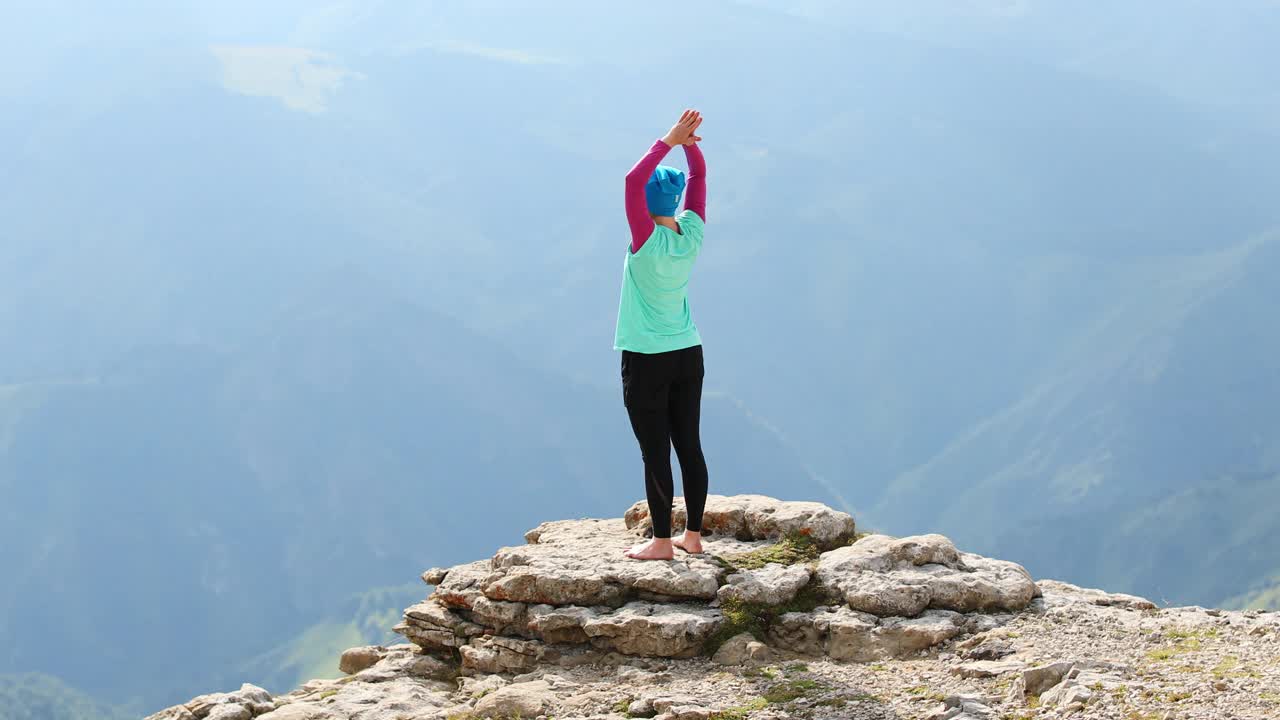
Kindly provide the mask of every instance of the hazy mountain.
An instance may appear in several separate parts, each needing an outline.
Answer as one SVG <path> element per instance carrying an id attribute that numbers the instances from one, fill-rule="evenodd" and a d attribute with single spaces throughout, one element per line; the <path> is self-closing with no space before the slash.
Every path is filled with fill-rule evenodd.
<path id="1" fill-rule="evenodd" d="M 529 368 L 517 354 L 382 291 L 360 274 L 335 276 L 268 321 L 256 341 L 227 352 L 196 345 L 144 346 L 119 360 L 114 371 L 90 382 L 12 389 L 8 443 L 0 467 L 0 506 L 6 508 L 0 555 L 11 579 L 0 599 L 5 667 L 65 674 L 84 688 L 121 702 L 158 687 L 181 697 L 206 678 L 192 672 L 227 671 L 308 628 L 304 619 L 345 618 L 334 600 L 391 581 L 409 582 L 425 567 L 454 561 L 487 542 L 519 542 L 521 537 L 495 538 L 491 527 L 533 527 L 549 507 L 590 516 L 630 502 L 642 489 L 638 454 L 616 396 Z M 785 448 L 724 400 L 708 399 L 706 441 L 720 487 L 771 487 L 809 495 L 820 491 Z M 179 638 L 199 639 L 204 667 L 176 667 L 164 654 L 139 652 Z"/>
<path id="2" fill-rule="evenodd" d="M 1259 591 L 1275 574 L 1276 524 L 1264 510 L 1280 499 L 1275 324 L 1280 143 L 1273 2 L 1117 4 L 1085 13 L 1065 2 L 537 4 L 380 1 L 356 3 L 29 3 L 0 29 L 0 133 L 10 140 L 0 168 L 0 562 L 0 672 L 41 671 L 118 702 L 164 687 L 154 706 L 273 665 L 283 686 L 377 611 L 357 599 L 506 540 L 473 519 L 476 507 L 513 528 L 550 516 L 611 514 L 640 495 L 639 458 L 623 412 L 611 339 L 626 230 L 620 207 L 623 173 L 684 106 L 702 108 L 710 174 L 709 237 L 691 292 L 709 363 L 704 427 L 714 489 L 846 502 L 863 524 L 896 533 L 932 529 L 1051 577 L 1207 605 Z M 208 662 L 176 669 L 160 659 L 178 632 L 201 638 Z"/>

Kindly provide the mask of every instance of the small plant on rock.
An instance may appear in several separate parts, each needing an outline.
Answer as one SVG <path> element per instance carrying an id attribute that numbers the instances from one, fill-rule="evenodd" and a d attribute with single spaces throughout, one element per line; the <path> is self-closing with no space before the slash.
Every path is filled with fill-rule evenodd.
<path id="1" fill-rule="evenodd" d="M 832 689 L 825 684 L 811 679 L 793 679 L 776 684 L 769 688 L 762 697 L 771 704 L 780 704 L 790 702 L 801 697 L 818 692 L 826 691 Z"/>
<path id="2" fill-rule="evenodd" d="M 747 602 L 736 597 L 725 598 L 720 607 L 723 621 L 717 630 L 707 638 L 703 650 L 705 654 L 712 655 L 729 639 L 745 632 L 764 643 L 770 626 L 782 615 L 789 612 L 808 612 L 823 604 L 826 599 L 813 582 L 798 591 L 796 596 L 786 603 L 776 606 Z"/>
<path id="3" fill-rule="evenodd" d="M 783 536 L 778 542 L 748 552 L 725 555 L 717 560 L 731 569 L 759 569 L 770 563 L 789 565 L 815 561 L 820 553 L 819 548 L 809 535 L 796 531 L 792 531 Z"/>
<path id="4" fill-rule="evenodd" d="M 750 712 L 763 709 L 768 705 L 768 701 L 762 697 L 757 697 L 747 703 L 722 710 L 710 715 L 708 720 L 745 720 Z"/>

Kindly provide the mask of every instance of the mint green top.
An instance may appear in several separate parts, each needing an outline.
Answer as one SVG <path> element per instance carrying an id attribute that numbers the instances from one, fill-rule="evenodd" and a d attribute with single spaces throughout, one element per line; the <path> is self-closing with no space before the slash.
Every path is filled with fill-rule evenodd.
<path id="1" fill-rule="evenodd" d="M 682 233 L 656 223 L 652 234 L 634 254 L 628 244 L 614 344 L 614 349 L 650 354 L 682 349 L 702 344 L 700 335 L 691 317 L 687 295 L 689 277 L 702 245 L 704 224 L 695 211 L 685 210 L 675 217 Z"/>

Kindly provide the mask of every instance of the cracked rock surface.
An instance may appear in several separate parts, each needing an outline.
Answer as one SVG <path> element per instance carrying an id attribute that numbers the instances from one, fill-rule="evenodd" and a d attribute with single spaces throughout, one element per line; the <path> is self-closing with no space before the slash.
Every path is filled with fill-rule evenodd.
<path id="1" fill-rule="evenodd" d="M 423 573 L 434 589 L 425 600 L 408 608 L 396 628 L 410 643 L 354 647 L 333 660 L 346 676 L 314 680 L 278 697 L 252 685 L 199 697 L 151 716 L 148 720 L 471 720 L 480 718 L 590 720 L 654 717 L 664 720 L 892 720 L 948 720 L 1057 718 L 1250 720 L 1280 717 L 1280 614 L 1157 607 L 1145 599 L 1046 580 L 1036 584 L 1018 565 L 962 552 L 942 535 L 854 537 L 852 518 L 815 503 L 789 503 L 756 495 L 717 499 L 704 554 L 667 561 L 634 561 L 621 556 L 643 532 L 645 518 L 634 505 L 623 519 L 549 521 L 528 532 L 524 546 L 502 548 L 491 558 Z"/>
<path id="2" fill-rule="evenodd" d="M 422 577 L 437 586 L 426 600 L 407 609 L 396 631 L 429 652 L 454 655 L 465 671 L 523 671 L 545 662 L 577 664 L 610 654 L 653 657 L 685 657 L 716 652 L 717 638 L 750 630 L 760 643 L 793 652 L 859 661 L 907 656 L 956 637 L 1000 625 L 1037 595 L 1036 586 L 1020 566 L 962 552 L 938 534 L 898 539 L 876 534 L 856 539 L 853 517 L 818 503 L 783 501 L 758 495 L 710 496 L 704 516 L 704 554 L 679 553 L 672 561 L 636 561 L 622 556 L 647 526 L 647 505 L 637 502 L 621 518 L 548 521 L 525 533 L 525 545 L 500 548 L 490 559 L 426 571 Z M 674 517 L 682 523 L 683 503 L 677 501 Z M 724 603 L 732 603 L 733 613 L 721 612 Z"/>

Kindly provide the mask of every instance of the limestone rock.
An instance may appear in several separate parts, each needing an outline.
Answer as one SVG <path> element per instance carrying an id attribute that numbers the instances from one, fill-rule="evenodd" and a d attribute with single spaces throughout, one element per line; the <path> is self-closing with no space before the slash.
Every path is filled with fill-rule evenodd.
<path id="1" fill-rule="evenodd" d="M 471 609 L 474 600 L 482 595 L 481 590 L 491 573 L 491 560 L 481 560 L 453 567 L 444 572 L 429 571 L 432 577 L 441 580 L 429 597 L 447 608 L 460 609 Z"/>
<path id="2" fill-rule="evenodd" d="M 175 705 L 148 716 L 143 720 L 197 720 L 195 716 L 183 705 Z"/>
<path id="3" fill-rule="evenodd" d="M 641 718 L 647 718 L 652 717 L 657 713 L 652 703 L 652 699 L 645 698 L 641 698 L 632 701 L 628 704 L 627 713 L 628 717 Z"/>
<path id="4" fill-rule="evenodd" d="M 712 658 L 714 662 L 724 665 L 737 665 L 761 663 L 768 662 L 771 657 L 771 653 L 767 645 L 758 641 L 749 633 L 741 633 L 724 642 Z"/>
<path id="5" fill-rule="evenodd" d="M 963 631 L 962 615 L 950 611 L 930 610 L 915 618 L 881 618 L 869 613 L 858 612 L 844 606 L 830 612 L 816 612 L 812 614 L 812 623 L 816 633 L 824 638 L 823 644 L 826 654 L 835 659 L 861 662 L 908 656 L 957 636 Z"/>
<path id="6" fill-rule="evenodd" d="M 703 532 L 707 535 L 725 535 L 743 540 L 777 539 L 791 532 L 800 533 L 810 537 L 822 550 L 842 545 L 855 535 L 855 524 L 852 516 L 816 502 L 784 501 L 760 495 L 738 495 L 734 496 L 708 495 L 703 516 Z M 624 515 L 627 528 L 639 532 L 649 531 L 652 526 L 646 502 L 641 501 L 632 505 Z M 684 530 L 687 518 L 683 497 L 676 497 L 673 503 L 672 532 Z"/>
<path id="7" fill-rule="evenodd" d="M 614 612 L 598 615 L 586 621 L 582 628 L 593 641 L 624 654 L 667 657 L 685 657 L 697 654 L 710 634 L 724 621 L 718 609 L 694 605 L 653 603 L 646 601 L 634 601 Z"/>
<path id="8" fill-rule="evenodd" d="M 488 673 L 519 672 L 527 672 L 536 668 L 543 655 L 543 644 L 537 641 L 512 638 L 500 636 L 486 636 L 472 639 L 469 644 L 458 648 L 462 659 L 462 667 Z"/>
<path id="9" fill-rule="evenodd" d="M 274 711 L 260 717 L 266 720 L 345 720 L 345 716 L 339 715 L 333 708 L 323 707 L 310 703 L 293 703 L 282 707 Z"/>
<path id="10" fill-rule="evenodd" d="M 473 698 L 478 699 L 507 685 L 509 681 L 500 675 L 485 675 L 474 677 L 459 677 L 459 691 Z"/>
<path id="11" fill-rule="evenodd" d="M 1022 671 L 1027 667 L 1025 663 L 1014 660 L 980 660 L 958 665 L 950 668 L 950 673 L 966 678 L 990 678 Z"/>
<path id="12" fill-rule="evenodd" d="M 1149 600 L 1136 596 L 1118 593 L 1108 593 L 1101 590 L 1086 588 L 1055 580 L 1044 580 L 1037 583 L 1043 594 L 1046 607 L 1055 607 L 1072 604 L 1088 604 L 1106 607 L 1115 607 L 1136 610 L 1154 610 L 1157 606 Z"/>
<path id="13" fill-rule="evenodd" d="M 523 603 L 495 600 L 483 596 L 473 599 L 472 608 L 472 620 L 502 634 L 518 633 L 527 627 L 527 605 Z"/>
<path id="14" fill-rule="evenodd" d="M 362 682 L 369 683 L 383 682 L 403 677 L 449 680 L 456 676 L 457 672 L 455 665 L 428 655 L 421 655 L 411 651 L 392 648 L 376 664 L 356 673 L 354 678 Z"/>
<path id="15" fill-rule="evenodd" d="M 298 695 L 291 692 L 288 703 L 273 711 L 260 716 L 259 720 L 347 720 L 353 716 L 369 720 L 394 720 L 401 717 L 425 718 L 432 717 L 436 711 L 454 704 L 450 698 L 452 685 L 447 683 L 425 682 L 417 678 L 402 677 L 380 683 L 350 682 L 327 682 L 324 690 Z"/>
<path id="16" fill-rule="evenodd" d="M 377 646 L 351 647 L 343 652 L 339 661 L 339 671 L 349 675 L 354 674 L 371 667 L 381 660 L 386 650 Z"/>
<path id="17" fill-rule="evenodd" d="M 748 603 L 778 606 L 790 601 L 810 581 L 811 572 L 808 566 L 799 564 L 789 566 L 776 563 L 770 563 L 761 568 L 734 572 L 726 578 L 726 584 L 719 588 L 717 595 L 722 602 L 732 598 Z"/>
<path id="18" fill-rule="evenodd" d="M 1039 696 L 1040 705 L 1071 712 L 1090 703 L 1094 697 L 1094 688 L 1108 692 L 1124 688 L 1125 684 L 1118 674 L 1130 672 L 1131 668 L 1106 662 L 1090 660 L 1070 661 L 1061 661 L 1034 668 L 1024 670 L 1010 688 L 1007 700 L 1019 704 L 1028 696 Z"/>
<path id="19" fill-rule="evenodd" d="M 969 660 L 982 661 L 991 661 L 998 660 L 1015 652 L 1011 644 L 1005 640 L 995 639 L 985 635 L 976 635 L 962 644 L 961 656 Z"/>
<path id="20" fill-rule="evenodd" d="M 493 556 L 490 572 L 483 582 L 483 595 L 489 599 L 537 604 L 590 606 L 599 605 L 620 606 L 631 596 L 646 595 L 653 599 L 691 599 L 708 600 L 714 597 L 726 570 L 707 556 L 678 555 L 673 561 L 640 561 L 623 558 L 624 551 L 635 544 L 635 537 L 628 533 L 620 520 L 581 520 L 543 524 L 529 534 L 537 541 L 524 546 L 502 548 Z M 712 552 L 733 552 L 745 549 L 733 541 L 722 541 Z M 452 571 L 437 592 L 450 587 Z M 467 602 L 474 604 L 474 597 L 465 597 Z"/>
<path id="21" fill-rule="evenodd" d="M 506 720 L 514 718 L 536 718 L 554 699 L 550 684 L 543 680 L 510 684 L 482 697 L 475 706 L 475 714 L 480 717 Z"/>
<path id="22" fill-rule="evenodd" d="M 1010 689 L 1009 694 L 1011 700 L 1021 702 L 1023 696 L 1032 695 L 1039 695 L 1060 682 L 1075 665 L 1071 662 L 1057 662 L 1024 670 Z"/>
<path id="23" fill-rule="evenodd" d="M 651 705 L 655 711 L 660 714 L 664 714 L 672 712 L 679 707 L 697 707 L 700 702 L 699 698 L 690 695 L 666 693 L 650 698 Z"/>
<path id="24" fill-rule="evenodd" d="M 815 617 L 825 613 L 827 609 L 817 609 L 812 612 L 793 612 L 785 613 L 778 617 L 769 629 L 769 642 L 773 646 L 793 652 L 806 655 L 820 655 L 825 652 L 826 626 L 820 627 L 815 621 Z"/>
<path id="25" fill-rule="evenodd" d="M 146 720 L 186 720 L 191 717 L 200 720 L 247 720 L 267 713 L 275 708 L 271 695 L 262 688 L 246 683 L 237 691 L 226 693 L 214 693 L 198 696 L 182 705 L 171 707 L 149 716 Z"/>
<path id="26" fill-rule="evenodd" d="M 915 617 L 930 608 L 964 612 L 1003 610 L 1015 611 L 1025 608 L 1037 594 L 1036 586 L 1025 569 L 1014 563 L 959 552 L 948 538 L 934 534 L 895 539 L 882 535 L 867 536 L 850 546 L 841 547 L 822 554 L 819 559 L 816 577 L 823 588 L 843 598 L 851 609 L 882 616 Z"/>
<path id="27" fill-rule="evenodd" d="M 402 622 L 392 629 L 418 645 L 430 649 L 445 649 L 456 648 L 465 644 L 469 638 L 481 635 L 485 632 L 483 627 L 466 619 L 443 605 L 435 598 L 408 607 L 404 612 Z"/>
<path id="28" fill-rule="evenodd" d="M 698 705 L 672 705 L 670 709 L 660 715 L 656 716 L 655 720 L 709 720 L 713 713 L 711 709 Z"/>
<path id="29" fill-rule="evenodd" d="M 988 706 L 995 703 L 991 700 L 971 693 L 947 696 L 944 701 L 944 706 L 942 710 L 929 716 L 926 720 L 990 720 L 997 717 L 996 713 Z"/>
<path id="30" fill-rule="evenodd" d="M 1065 709 L 1073 705 L 1078 704 L 1082 706 L 1088 704 L 1093 698 L 1093 691 L 1084 685 L 1071 680 L 1066 680 L 1040 694 L 1040 705 Z"/>
<path id="31" fill-rule="evenodd" d="M 586 643 L 589 639 L 583 628 L 586 622 L 604 612 L 612 610 L 606 606 L 595 608 L 572 606 L 559 607 L 543 604 L 528 606 L 526 629 L 535 636 L 549 643 Z"/>

